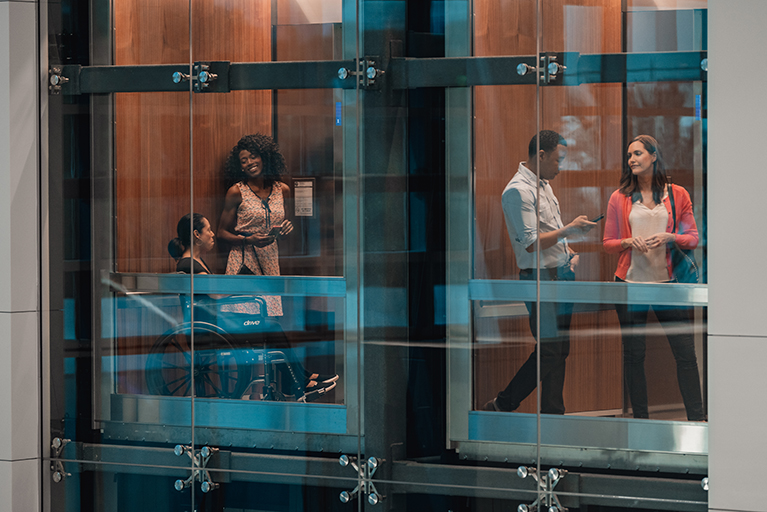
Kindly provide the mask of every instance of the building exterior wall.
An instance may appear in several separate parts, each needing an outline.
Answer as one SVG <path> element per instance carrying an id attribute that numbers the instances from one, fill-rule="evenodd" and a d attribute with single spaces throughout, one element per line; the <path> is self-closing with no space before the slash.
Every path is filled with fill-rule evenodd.
<path id="1" fill-rule="evenodd" d="M 709 437 L 710 510 L 765 511 L 761 475 L 747 470 L 749 466 L 767 456 L 767 444 L 762 440 L 767 412 L 761 405 L 760 393 L 767 385 L 763 364 L 767 357 L 767 329 L 765 325 L 763 292 L 767 284 L 767 277 L 751 268 L 767 250 L 767 240 L 753 224 L 763 218 L 761 192 L 767 184 L 762 155 L 763 137 L 760 118 L 767 110 L 763 87 L 767 71 L 753 65 L 754 49 L 764 47 L 765 41 L 764 20 L 767 16 L 767 3 L 759 0 L 709 0 L 709 30 L 709 217 Z"/>
<path id="2" fill-rule="evenodd" d="M 0 133 L 0 225 L 3 241 L 0 245 L 0 411 L 0 509 L 18 511 L 39 511 L 41 501 L 40 482 L 40 382 L 39 229 L 40 208 L 38 198 L 39 152 L 37 10 L 36 2 L 0 1 Z"/>

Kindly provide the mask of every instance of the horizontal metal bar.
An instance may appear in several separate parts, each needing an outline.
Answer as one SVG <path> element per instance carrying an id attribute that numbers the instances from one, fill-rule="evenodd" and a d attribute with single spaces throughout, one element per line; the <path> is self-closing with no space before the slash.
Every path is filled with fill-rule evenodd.
<path id="1" fill-rule="evenodd" d="M 191 89 L 189 82 L 174 83 L 172 75 L 176 72 L 190 74 L 190 65 L 183 64 L 159 65 L 124 66 L 91 66 L 81 68 L 79 79 L 79 91 L 71 92 L 65 86 L 61 88 L 63 94 L 81 94 L 94 93 L 98 94 L 128 92 L 187 92 Z M 66 66 L 64 72 L 68 72 Z"/>
<path id="2" fill-rule="evenodd" d="M 219 71 L 220 76 L 217 82 L 213 82 L 211 90 L 226 92 L 230 90 L 311 89 L 324 88 L 355 89 L 356 83 L 353 75 L 342 81 L 338 75 L 339 68 L 355 69 L 355 61 L 298 61 L 291 62 L 220 63 L 228 66 L 228 77 Z M 188 80 L 174 84 L 173 73 L 178 72 L 191 75 L 189 64 L 180 64 L 125 66 L 63 66 L 62 76 L 70 78 L 70 82 L 62 86 L 62 94 L 112 93 L 125 92 L 182 92 L 191 90 Z M 211 68 L 214 73 L 218 68 Z"/>
<path id="3" fill-rule="evenodd" d="M 658 478 L 635 475 L 614 475 L 571 471 L 560 480 L 555 492 L 564 506 L 575 507 L 585 504 L 618 506 L 659 510 L 706 511 L 708 496 L 697 479 Z M 438 464 L 401 460 L 388 462 L 392 464 L 392 479 L 387 481 L 375 480 L 376 484 L 388 494 L 427 494 L 443 496 L 467 496 L 533 502 L 536 496 L 534 478 L 519 479 L 516 474 L 516 464 L 509 464 L 504 467 L 483 467 L 454 464 Z M 336 455 L 325 457 L 222 451 L 213 456 L 207 466 L 214 481 L 221 483 L 236 482 L 287 483 L 330 488 L 353 488 L 358 478 L 352 468 L 339 466 Z M 171 447 L 163 448 L 139 446 L 70 443 L 77 446 L 78 458 L 62 457 L 66 470 L 74 472 L 98 471 L 131 474 L 183 477 L 193 468 L 188 456 L 176 457 Z"/>
<path id="4" fill-rule="evenodd" d="M 562 492 L 579 493 L 578 499 L 581 504 L 679 511 L 706 511 L 708 507 L 708 493 L 702 487 L 699 479 L 675 479 L 609 475 L 590 473 L 578 474 L 577 486 L 574 481 L 567 482 L 568 474 L 557 489 L 560 493 L 560 499 L 567 498 Z"/>
<path id="5" fill-rule="evenodd" d="M 665 421 L 627 418 L 606 418 L 574 416 L 543 415 L 541 419 L 541 443 L 545 445 L 553 445 L 583 448 L 617 449 L 630 451 L 657 452 L 706 455 L 708 451 L 708 424 L 700 422 Z M 469 436 L 471 440 L 495 442 L 510 442 L 532 444 L 537 443 L 537 418 L 535 414 L 516 413 L 512 414 L 501 414 L 493 412 L 474 411 L 469 413 Z"/>
<path id="6" fill-rule="evenodd" d="M 707 494 L 696 479 L 653 478 L 624 475 L 610 475 L 569 472 L 557 485 L 555 493 L 566 507 L 577 507 L 582 504 L 605 505 L 662 510 L 707 511 Z M 391 491 L 395 493 L 412 493 L 457 496 L 468 496 L 523 501 L 530 498 L 531 493 L 535 496 L 534 478 L 519 479 L 516 474 L 516 463 L 500 468 L 438 464 L 428 464 L 405 461 L 393 461 Z"/>
<path id="7" fill-rule="evenodd" d="M 290 62 L 232 63 L 230 67 L 229 83 L 231 90 L 290 89 L 307 89 L 324 88 L 353 89 L 357 86 L 355 78 L 352 74 L 345 80 L 339 79 L 338 70 L 343 67 L 354 72 L 356 65 L 354 61 L 297 61 Z"/>
<path id="8" fill-rule="evenodd" d="M 290 451 L 298 449 L 302 451 L 318 453 L 352 453 L 357 450 L 358 438 L 355 434 L 338 435 L 325 433 L 316 433 L 254 430 L 243 428 L 205 427 L 197 425 L 194 429 L 195 442 L 200 445 L 221 446 L 266 450 Z M 113 421 L 102 421 L 103 439 L 106 443 L 130 441 L 140 443 L 180 443 L 191 440 L 191 426 L 175 426 L 166 424 L 159 428 L 157 423 L 148 423 Z"/>
<path id="9" fill-rule="evenodd" d="M 708 73 L 701 68 L 701 62 L 706 56 L 707 52 L 663 52 L 641 53 L 596 54 L 563 53 L 561 57 L 566 68 L 562 74 L 562 85 L 578 85 L 588 83 L 625 83 L 681 81 L 705 81 Z"/>
<path id="10" fill-rule="evenodd" d="M 341 467 L 338 461 L 338 455 L 334 454 L 327 457 L 314 457 L 253 453 L 231 452 L 223 450 L 211 457 L 206 468 L 218 476 L 213 479 L 219 482 L 244 481 L 303 484 L 308 485 L 353 485 L 357 480 L 357 476 L 351 467 Z M 165 448 L 138 446 L 79 443 L 77 451 L 81 456 L 75 459 L 63 456 L 60 460 L 65 461 L 65 467 L 70 470 L 69 464 L 79 463 L 81 471 L 101 470 L 124 474 L 152 474 L 160 476 L 181 476 L 192 469 L 192 462 L 187 455 L 175 456 L 172 446 Z M 110 469 L 111 464 L 118 466 Z M 204 445 L 197 443 L 197 448 Z M 179 440 L 179 444 L 185 444 Z"/>
<path id="11" fill-rule="evenodd" d="M 706 52 L 670 52 L 602 54 L 583 54 L 570 52 L 548 54 L 557 56 L 557 61 L 567 68 L 548 85 L 554 86 L 559 85 L 572 86 L 589 83 L 620 83 L 706 80 L 707 73 L 701 69 L 701 62 L 706 56 Z M 531 71 L 521 77 L 515 70 L 520 63 L 535 67 L 537 60 L 535 56 L 505 56 L 495 57 L 422 58 L 392 59 L 388 75 L 394 89 L 410 89 L 430 87 L 462 87 L 484 85 L 536 84 L 536 71 Z"/>
<path id="12" fill-rule="evenodd" d="M 701 61 L 707 56 L 707 52 L 666 52 L 644 53 L 588 54 L 568 52 L 552 54 L 567 68 L 549 85 L 578 85 L 588 83 L 620 83 L 706 80 L 707 72 L 701 69 Z M 535 67 L 539 61 L 535 55 L 520 56 L 427 58 L 400 58 L 392 60 L 382 80 L 389 80 L 393 89 L 411 89 L 431 87 L 464 87 L 486 85 L 536 84 L 537 78 L 534 70 L 522 75 L 517 74 L 517 65 L 522 64 Z M 358 85 L 352 73 L 346 80 L 339 79 L 338 70 L 343 67 L 354 72 L 356 65 L 354 61 L 293 61 L 287 62 L 221 63 L 228 66 L 228 83 L 212 84 L 211 91 L 332 88 L 341 89 L 353 89 Z M 62 86 L 62 94 L 112 93 L 119 92 L 181 92 L 190 90 L 189 82 L 173 83 L 173 72 L 190 73 L 190 65 L 186 63 L 133 66 L 62 66 L 62 75 L 71 80 Z M 220 80 L 227 80 L 222 74 Z"/>
<path id="13" fill-rule="evenodd" d="M 340 434 L 347 434 L 346 406 L 320 403 L 308 404 L 296 403 L 196 398 L 194 402 L 194 416 L 195 426 L 292 432 Z M 111 405 L 111 419 L 115 421 L 182 426 L 191 425 L 192 419 L 192 402 L 190 398 L 134 395 L 113 395 Z"/>
<path id="14" fill-rule="evenodd" d="M 708 285 L 666 283 L 642 283 L 542 281 L 540 285 L 541 302 L 558 302 L 600 304 L 647 304 L 673 306 L 708 306 Z M 501 280 L 469 280 L 469 300 L 504 301 L 516 301 L 535 302 L 537 295 L 535 281 Z"/>
<path id="15" fill-rule="evenodd" d="M 519 75 L 516 68 L 520 64 L 536 67 L 536 56 L 510 56 L 508 57 L 462 57 L 440 58 L 392 59 L 386 77 L 392 81 L 392 89 L 411 89 L 431 87 L 463 87 L 483 85 L 504 85 L 523 84 L 534 85 L 536 81 L 536 73 L 532 71 L 523 76 Z"/>
<path id="16" fill-rule="evenodd" d="M 504 467 L 495 467 L 467 466 L 417 462 L 411 461 L 393 461 L 391 480 L 398 483 L 391 485 L 395 493 L 418 493 L 451 496 L 464 496 L 503 499 L 535 499 L 537 491 L 533 479 L 520 479 L 516 473 L 518 465 L 508 465 Z"/>
<path id="17" fill-rule="evenodd" d="M 103 283 L 120 292 L 173 293 L 189 293 L 194 278 L 194 293 L 199 294 L 233 294 L 250 295 L 263 294 L 287 296 L 318 297 L 346 297 L 346 279 L 341 277 L 267 276 L 232 275 L 201 275 L 171 274 L 121 273 L 110 273 L 101 279 Z"/>

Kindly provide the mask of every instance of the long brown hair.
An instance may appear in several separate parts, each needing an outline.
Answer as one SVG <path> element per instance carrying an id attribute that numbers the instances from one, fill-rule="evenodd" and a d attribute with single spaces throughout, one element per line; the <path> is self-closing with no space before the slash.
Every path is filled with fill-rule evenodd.
<path id="1" fill-rule="evenodd" d="M 653 165 L 653 171 L 651 185 L 654 202 L 659 205 L 662 200 L 667 182 L 665 168 L 659 144 L 652 136 L 646 135 L 639 135 L 632 140 L 629 146 L 635 142 L 641 142 L 646 150 L 652 155 L 656 155 L 656 159 Z M 620 182 L 620 192 L 627 196 L 632 196 L 632 203 L 641 200 L 641 193 L 639 190 L 638 179 L 628 166 L 628 159 L 626 159 L 622 172 Z"/>

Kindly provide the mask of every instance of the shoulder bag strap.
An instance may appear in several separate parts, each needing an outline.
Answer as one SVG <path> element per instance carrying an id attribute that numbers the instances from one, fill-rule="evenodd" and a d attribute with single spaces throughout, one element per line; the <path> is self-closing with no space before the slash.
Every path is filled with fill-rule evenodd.
<path id="1" fill-rule="evenodd" d="M 676 223 L 675 204 L 674 197 L 671 184 L 668 184 L 668 191 L 671 208 L 673 221 L 673 228 L 672 232 L 676 234 L 677 228 Z"/>

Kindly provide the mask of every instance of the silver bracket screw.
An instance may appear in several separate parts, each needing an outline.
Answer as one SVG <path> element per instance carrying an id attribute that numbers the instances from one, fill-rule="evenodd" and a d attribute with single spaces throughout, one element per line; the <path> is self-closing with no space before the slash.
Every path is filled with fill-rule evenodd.
<path id="1" fill-rule="evenodd" d="M 363 464 L 359 464 L 357 458 L 346 455 L 339 456 L 339 462 L 342 467 L 351 466 L 355 470 L 360 481 L 356 487 L 350 491 L 342 491 L 339 496 L 341 503 L 347 503 L 361 494 L 367 495 L 367 501 L 372 505 L 377 505 L 386 497 L 378 492 L 372 479 L 376 471 L 383 464 L 384 460 L 376 457 L 369 457 Z"/>
<path id="2" fill-rule="evenodd" d="M 62 68 L 53 66 L 49 70 L 49 83 L 48 87 L 51 94 L 55 95 L 60 94 L 62 85 L 68 83 L 70 79 L 62 75 Z"/>
<path id="3" fill-rule="evenodd" d="M 59 483 L 72 474 L 66 471 L 62 460 L 53 460 L 51 466 L 52 478 L 55 483 Z M 72 440 L 55 437 L 51 443 L 51 459 L 58 459 L 63 451 L 64 447 Z"/>
<path id="4" fill-rule="evenodd" d="M 533 478 L 542 494 L 530 505 L 522 504 L 518 506 L 518 512 L 533 512 L 539 510 L 542 506 L 549 512 L 567 512 L 568 509 L 562 505 L 554 491 L 556 486 L 568 473 L 568 471 L 560 468 L 550 468 L 548 472 L 541 474 L 538 473 L 537 468 L 533 467 L 520 466 L 517 470 L 517 475 L 523 479 L 530 475 Z"/>
<path id="5" fill-rule="evenodd" d="M 197 454 L 192 446 L 176 445 L 173 452 L 177 456 L 188 455 L 192 461 L 194 468 L 191 475 L 186 480 L 182 479 L 175 480 L 174 487 L 177 491 L 182 491 L 192 485 L 195 480 L 201 482 L 201 488 L 202 492 L 207 493 L 219 488 L 220 484 L 214 482 L 211 477 L 209 472 L 206 468 L 210 459 L 215 453 L 220 452 L 218 448 L 203 446 Z"/>

